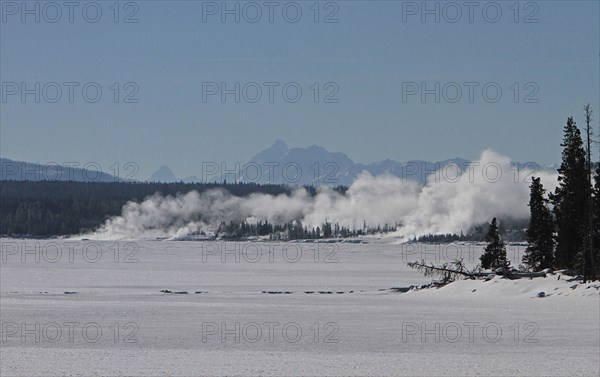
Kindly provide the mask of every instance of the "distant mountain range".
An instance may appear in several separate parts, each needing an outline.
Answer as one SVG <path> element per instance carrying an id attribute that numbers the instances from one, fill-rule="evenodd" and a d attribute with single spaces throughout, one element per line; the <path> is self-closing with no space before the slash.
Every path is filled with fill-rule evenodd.
<path id="1" fill-rule="evenodd" d="M 443 168 L 451 166 L 464 172 L 468 167 L 471 161 L 463 158 L 455 158 L 435 162 L 420 160 L 413 160 L 405 162 L 400 162 L 388 159 L 378 162 L 367 164 L 356 163 L 345 154 L 340 152 L 331 152 L 319 146 L 315 145 L 304 148 L 289 148 L 285 142 L 277 139 L 272 146 L 260 152 L 254 156 L 246 163 L 239 163 L 239 173 L 228 172 L 224 174 L 219 173 L 221 167 L 215 166 L 216 172 L 212 174 L 201 174 L 201 178 L 194 176 L 180 179 L 166 166 L 162 166 L 151 176 L 150 180 L 166 182 L 182 182 L 222 181 L 233 182 L 240 181 L 245 182 L 308 185 L 342 185 L 349 186 L 359 174 L 365 171 L 375 176 L 388 174 L 405 179 L 425 183 L 429 175 Z M 553 169 L 556 167 L 544 167 L 535 163 L 527 163 L 526 168 L 543 169 Z M 227 164 L 227 169 L 234 169 L 234 164 Z M 524 164 L 514 163 L 517 167 L 522 168 Z"/>
<path id="2" fill-rule="evenodd" d="M 124 180 L 107 173 L 103 172 L 101 167 L 93 163 L 89 163 L 81 167 L 81 165 L 76 163 L 58 164 L 43 164 L 18 161 L 5 158 L 0 158 L 0 180 L 31 181 L 41 181 L 45 180 L 52 181 L 100 182 L 120 182 Z"/>
<path id="3" fill-rule="evenodd" d="M 402 178 L 425 182 L 428 174 L 450 164 L 454 164 L 464 170 L 469 166 L 469 160 L 457 158 L 439 162 L 433 162 L 416 160 L 403 163 L 387 159 L 383 161 L 367 164 L 356 163 L 345 154 L 340 152 L 330 152 L 322 147 L 315 145 L 304 148 L 289 148 L 282 140 L 277 140 L 272 146 L 251 158 L 245 170 L 244 179 L 251 180 L 256 180 L 258 168 L 252 168 L 260 165 L 262 176 L 258 181 L 262 183 L 270 182 L 325 185 L 350 185 L 360 173 L 365 171 L 375 176 L 385 174 L 390 174 Z"/>
<path id="4" fill-rule="evenodd" d="M 220 171 L 221 167 L 215 164 L 211 173 L 202 172 L 199 176 L 179 177 L 166 165 L 159 168 L 150 176 L 149 181 L 170 183 L 183 181 L 187 183 L 202 182 L 233 182 L 240 181 L 245 182 L 304 185 L 342 185 L 349 186 L 359 174 L 365 171 L 375 176 L 388 174 L 405 179 L 425 183 L 429 175 L 443 168 L 459 169 L 463 172 L 468 168 L 470 161 L 463 158 L 456 158 L 435 162 L 416 160 L 401 162 L 388 159 L 370 164 L 356 163 L 345 154 L 340 152 L 330 152 L 316 144 L 305 148 L 290 148 L 281 140 L 276 140 L 273 145 L 257 154 L 246 163 L 240 163 L 238 173 Z M 0 158 L 0 180 L 58 180 L 114 182 L 123 180 L 110 174 L 81 168 L 70 168 L 63 166 L 37 164 Z M 544 169 L 555 169 L 555 167 L 546 167 L 533 163 L 528 163 L 527 168 Z M 226 164 L 227 169 L 235 169 L 235 164 Z M 523 164 L 513 163 L 518 167 L 523 167 Z"/>

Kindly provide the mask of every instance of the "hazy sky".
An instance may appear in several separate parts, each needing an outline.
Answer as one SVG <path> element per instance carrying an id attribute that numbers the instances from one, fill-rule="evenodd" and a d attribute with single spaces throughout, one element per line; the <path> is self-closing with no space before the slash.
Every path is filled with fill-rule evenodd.
<path id="1" fill-rule="evenodd" d="M 598 1 L 476 2 L 426 2 L 389 1 L 286 2 L 124 1 L 116 8 L 113 1 L 49 2 L 14 2 L 2 0 L 0 49 L 2 90 L 0 148 L 1 157 L 38 162 L 96 162 L 106 170 L 115 163 L 137 162 L 141 179 L 165 163 L 179 176 L 198 174 L 201 161 L 244 162 L 279 138 L 294 146 L 320 145 L 332 151 L 343 151 L 356 161 L 366 163 L 389 158 L 401 161 L 412 159 L 439 160 L 454 157 L 474 158 L 488 146 L 519 161 L 559 162 L 562 127 L 570 114 L 582 125 L 581 106 L 589 101 L 600 119 L 600 9 Z M 236 103 L 235 83 L 239 83 L 239 103 Z M 234 89 L 222 98 L 222 89 Z M 423 99 L 421 89 L 430 90 Z M 303 95 L 295 99 L 298 88 Z"/>

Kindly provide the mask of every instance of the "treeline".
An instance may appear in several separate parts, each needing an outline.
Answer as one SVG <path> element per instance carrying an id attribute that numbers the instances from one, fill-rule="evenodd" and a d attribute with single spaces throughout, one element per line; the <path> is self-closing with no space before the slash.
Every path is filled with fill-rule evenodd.
<path id="1" fill-rule="evenodd" d="M 171 195 L 184 194 L 194 190 L 200 192 L 218 188 L 225 189 L 233 195 L 243 197 L 255 193 L 259 193 L 275 195 L 291 193 L 292 188 L 282 185 L 247 183 L 212 183 L 198 184 L 145 182 L 147 183 L 98 182 L 31 181 L 0 181 L 0 235 L 11 236 L 45 237 L 77 234 L 95 229 L 111 216 L 120 215 L 123 205 L 130 201 L 140 202 L 147 196 L 158 193 L 164 196 Z M 313 187 L 305 187 L 311 195 L 315 195 L 317 190 Z M 343 193 L 345 188 L 340 187 L 335 189 Z"/>
<path id="2" fill-rule="evenodd" d="M 528 238 L 528 245 L 523 261 L 528 268 L 535 270 L 550 268 L 569 269 L 581 274 L 584 280 L 600 277 L 600 164 L 593 164 L 591 148 L 594 143 L 592 139 L 592 111 L 589 104 L 584 107 L 585 115 L 584 139 L 572 116 L 568 118 L 564 131 L 562 158 L 558 180 L 559 184 L 555 191 L 547 196 L 540 178 L 533 178 L 530 188 L 530 208 L 531 218 L 527 234 Z"/>
<path id="3" fill-rule="evenodd" d="M 269 236 L 269 240 L 332 239 L 336 239 L 357 237 L 365 235 L 379 234 L 393 232 L 397 230 L 399 224 L 389 225 L 388 224 L 373 226 L 368 226 L 365 221 L 361 229 L 352 229 L 342 226 L 338 223 L 333 224 L 329 222 L 325 222 L 320 226 L 310 228 L 297 221 L 284 223 L 283 225 L 275 225 L 266 221 L 259 221 L 255 224 L 245 222 L 237 223 L 231 222 L 227 224 L 221 223 L 215 235 L 218 239 L 233 240 L 237 240 L 265 236 Z"/>
<path id="4" fill-rule="evenodd" d="M 410 242 L 435 243 L 468 242 L 483 242 L 486 240 L 486 236 L 489 230 L 490 224 L 481 224 L 470 229 L 466 234 L 462 232 L 459 234 L 452 233 L 442 234 L 429 234 L 413 238 Z M 505 219 L 500 221 L 499 220 L 498 232 L 504 241 L 509 242 L 518 242 L 525 241 L 527 236 L 528 219 Z"/>
<path id="5" fill-rule="evenodd" d="M 573 117 L 569 117 L 564 130 L 562 162 L 558 172 L 558 186 L 553 193 L 547 195 L 540 178 L 533 176 L 530 188 L 530 218 L 527 230 L 527 239 L 528 245 L 522 260 L 523 268 L 535 271 L 547 269 L 567 269 L 580 275 L 584 281 L 600 278 L 600 163 L 594 164 L 591 157 L 592 137 L 592 110 L 587 104 L 584 108 L 585 114 L 585 140 Z M 486 268 L 509 267 L 504 243 L 500 240 L 496 219 L 494 219 L 486 236 L 487 246 L 481 258 L 481 267 Z"/>

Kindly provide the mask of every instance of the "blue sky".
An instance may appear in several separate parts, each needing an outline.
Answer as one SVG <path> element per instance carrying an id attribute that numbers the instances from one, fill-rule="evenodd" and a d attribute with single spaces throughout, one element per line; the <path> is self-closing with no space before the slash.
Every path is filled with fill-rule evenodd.
<path id="1" fill-rule="evenodd" d="M 598 1 L 472 2 L 472 21 L 464 2 L 426 2 L 435 13 L 423 15 L 422 2 L 384 1 L 320 1 L 274 2 L 272 23 L 263 1 L 253 3 L 228 1 L 226 7 L 239 9 L 239 24 L 231 13 L 223 15 L 222 2 L 186 1 L 122 1 L 117 15 L 113 1 L 78 2 L 69 21 L 69 9 L 57 1 L 62 13 L 42 2 L 28 1 L 29 13 L 17 2 L 2 1 L 0 44 L 2 93 L 0 154 L 4 157 L 35 162 L 95 162 L 104 167 L 133 161 L 140 166 L 139 178 L 145 178 L 161 165 L 168 164 L 178 176 L 197 175 L 201 161 L 243 162 L 281 138 L 291 146 L 321 145 L 332 151 L 343 151 L 356 161 L 367 163 L 389 158 L 404 162 L 411 159 L 440 160 L 453 157 L 476 158 L 482 149 L 491 148 L 518 161 L 559 162 L 563 124 L 573 114 L 582 126 L 581 106 L 589 101 L 600 119 L 600 9 Z M 240 84 L 240 102 L 236 104 L 234 95 L 207 94 L 208 82 L 233 88 Z M 413 83 L 431 89 L 439 83 L 439 103 L 431 93 L 422 100 L 420 93 L 408 95 Z M 23 82 L 30 89 L 39 84 L 40 103 L 36 103 L 34 93 L 21 98 Z M 103 91 L 97 102 L 87 102 L 98 87 Z M 299 86 L 303 96 L 296 102 L 289 101 Z M 274 88 L 273 103 L 268 100 L 268 84 Z M 254 103 L 257 85 L 262 89 L 262 96 Z M 492 102 L 497 86 L 503 95 Z M 127 94 L 138 103 L 123 103 Z M 332 103 L 326 103 L 325 97 L 335 92 Z M 456 87 L 460 87 L 463 96 L 456 100 Z M 73 90 L 72 102 L 68 97 L 69 84 Z M 473 88 L 473 99 L 469 98 L 468 87 Z M 62 88 L 58 96 L 54 82 Z M 256 6 L 263 12 L 257 19 Z M 281 90 L 288 87 L 288 98 Z"/>

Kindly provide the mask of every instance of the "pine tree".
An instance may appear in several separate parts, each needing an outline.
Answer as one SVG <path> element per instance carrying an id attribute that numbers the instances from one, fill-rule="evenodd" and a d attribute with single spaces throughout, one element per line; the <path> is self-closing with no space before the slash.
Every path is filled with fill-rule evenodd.
<path id="1" fill-rule="evenodd" d="M 506 248 L 504 243 L 500 239 L 498 228 L 497 219 L 493 218 L 486 235 L 485 240 L 488 244 L 484 250 L 484 252 L 480 258 L 482 268 L 487 269 L 507 268 L 510 264 L 507 259 Z"/>
<path id="2" fill-rule="evenodd" d="M 586 175 L 586 158 L 580 131 L 577 127 L 572 117 L 569 117 L 564 130 L 564 140 L 562 144 L 563 149 L 561 166 L 558 170 L 558 178 L 559 184 L 552 198 L 557 227 L 557 243 L 555 257 L 555 267 L 573 269 L 582 268 L 581 263 L 578 263 L 577 256 L 582 254 L 584 246 L 584 232 L 586 228 L 586 197 L 587 191 L 586 186 L 587 182 Z"/>
<path id="3" fill-rule="evenodd" d="M 593 210 L 594 204 L 592 175 L 593 177 L 593 165 L 591 157 L 591 150 L 593 133 L 592 124 L 592 110 L 589 103 L 584 106 L 586 124 L 584 129 L 586 138 L 585 141 L 586 163 L 586 225 L 584 231 L 584 244 L 583 253 L 578 256 L 583 274 L 583 280 L 585 284 L 588 277 L 595 275 L 595 259 L 594 245 Z"/>
<path id="4" fill-rule="evenodd" d="M 530 189 L 530 199 L 529 204 L 531 216 L 527 232 L 527 237 L 528 245 L 522 260 L 525 265 L 530 269 L 534 271 L 539 271 L 544 269 L 553 267 L 554 257 L 554 237 L 553 239 L 554 227 L 552 214 L 547 205 L 547 201 L 544 197 L 545 191 L 539 177 L 537 178 L 533 177 Z"/>
<path id="5" fill-rule="evenodd" d="M 600 163 L 598 163 L 595 174 L 595 184 L 593 192 L 593 198 L 592 213 L 593 223 L 592 227 L 593 243 L 592 253 L 595 261 L 595 265 L 596 269 L 595 273 L 596 277 L 600 277 Z"/>

